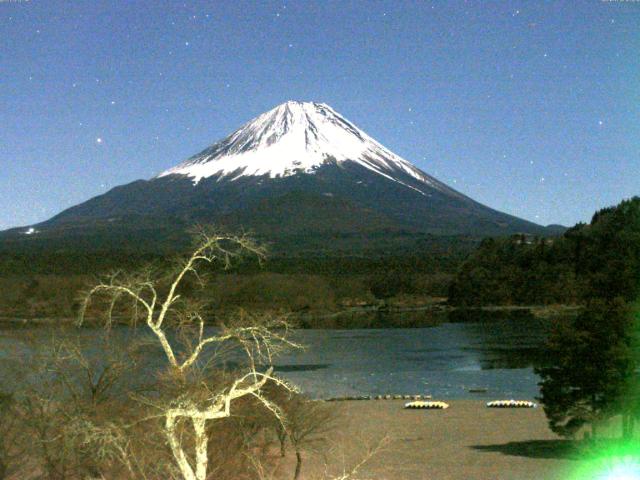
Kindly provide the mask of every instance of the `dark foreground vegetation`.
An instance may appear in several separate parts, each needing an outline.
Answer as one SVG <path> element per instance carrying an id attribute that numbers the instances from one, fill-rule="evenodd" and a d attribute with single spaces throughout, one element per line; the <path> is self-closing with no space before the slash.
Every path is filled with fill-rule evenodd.
<path id="1" fill-rule="evenodd" d="M 183 416 L 176 421 L 174 434 L 180 441 L 173 449 L 167 428 L 167 411 L 192 408 L 195 416 L 218 397 L 229 393 L 235 382 L 251 370 L 244 360 L 229 370 L 199 366 L 182 373 L 150 363 L 149 358 L 158 359 L 160 353 L 155 346 L 132 340 L 128 345 L 114 344 L 108 333 L 89 339 L 70 329 L 53 329 L 33 337 L 20 336 L 15 338 L 16 350 L 4 351 L 13 357 L 10 363 L 3 362 L 0 378 L 0 479 L 35 478 L 53 480 L 98 478 L 119 479 L 163 479 L 214 478 L 181 474 L 173 454 L 184 450 L 189 463 L 195 471 L 197 432 L 192 431 L 190 418 Z M 337 417 L 325 404 L 309 400 L 273 377 L 253 392 L 232 399 L 231 416 L 221 415 L 206 425 L 206 463 L 211 466 L 206 474 L 222 479 L 258 478 L 287 456 L 290 471 L 283 478 L 296 478 L 302 473 L 307 455 L 328 453 L 330 448 L 327 437 L 337 426 Z M 237 328 L 226 331 L 235 337 L 224 343 L 226 347 L 236 346 L 246 340 Z M 241 385 L 245 390 L 256 384 L 251 380 Z M 27 348 L 28 356 L 18 351 Z"/>
<path id="2" fill-rule="evenodd" d="M 640 418 L 640 314 L 635 305 L 625 303 L 619 296 L 612 300 L 593 298 L 577 317 L 569 321 L 557 322 L 544 350 L 545 362 L 535 370 L 541 377 L 541 399 L 552 431 L 566 437 L 573 437 L 586 426 L 590 426 L 592 438 L 596 438 L 601 427 L 614 417 L 622 416 L 622 438 L 628 440 L 633 438 L 635 425 Z"/>

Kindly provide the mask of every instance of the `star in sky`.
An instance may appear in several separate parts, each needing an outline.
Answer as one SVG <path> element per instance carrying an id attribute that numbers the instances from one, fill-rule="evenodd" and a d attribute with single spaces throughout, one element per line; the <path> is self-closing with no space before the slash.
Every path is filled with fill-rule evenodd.
<path id="1" fill-rule="evenodd" d="M 5 17 L 4 36 L 14 42 L 18 54 L 5 58 L 6 89 L 0 92 L 7 149 L 21 160 L 4 166 L 0 181 L 0 199 L 14 197 L 15 178 L 26 178 L 25 169 L 36 169 L 41 160 L 28 153 L 47 148 L 56 172 L 50 187 L 64 193 L 75 168 L 102 160 L 94 154 L 112 149 L 116 138 L 119 151 L 108 174 L 109 186 L 145 176 L 146 170 L 159 171 L 233 130 L 244 121 L 290 97 L 326 101 L 387 146 L 399 149 L 410 162 L 421 158 L 423 149 L 430 154 L 416 165 L 434 175 L 459 180 L 466 194 L 493 207 L 530 218 L 537 214 L 546 222 L 570 224 L 589 218 L 592 211 L 638 192 L 637 178 L 620 172 L 637 170 L 632 122 L 637 109 L 628 99 L 637 60 L 633 28 L 640 10 L 599 2 L 497 4 L 490 10 L 472 2 L 408 3 L 399 10 L 388 0 L 338 10 L 320 1 L 307 8 L 275 2 L 236 8 L 233 2 L 219 2 L 213 11 L 205 0 L 120 7 L 116 1 L 107 6 L 114 28 L 104 28 L 102 16 L 86 17 L 82 2 L 69 3 L 69 16 L 60 17 L 54 2 L 30 2 L 30 15 Z M 50 214 L 66 206 L 58 193 L 32 197 L 18 214 L 0 212 L 0 228 L 22 222 L 26 224 L 45 219 L 33 213 L 30 203 L 43 201 Z M 73 203 L 98 193 L 100 182 L 76 182 Z M 551 197 L 563 200 L 567 208 L 536 211 L 539 204 L 549 208 Z M 59 35 L 55 49 L 42 48 L 41 43 L 54 31 Z M 143 15 L 150 21 L 130 27 L 131 13 Z M 41 134 L 31 136 L 20 127 L 27 121 Z M 611 169 L 605 157 L 620 158 L 621 168 Z M 111 44 L 146 45 L 142 48 L 110 49 Z M 256 62 L 256 50 L 243 47 L 261 42 L 260 62 Z M 54 104 L 49 115 L 38 115 L 44 103 Z M 572 166 L 568 173 L 557 160 L 560 154 Z M 90 36 L 78 41 L 79 28 L 95 32 Z M 509 196 L 513 186 L 521 193 L 519 203 Z M 69 122 L 75 130 L 69 144 L 65 127 Z M 155 149 L 140 149 L 140 138 L 146 139 Z M 480 180 L 491 188 L 470 188 Z M 495 126 L 496 135 L 489 135 L 485 125 Z M 209 48 L 211 55 L 203 56 L 199 48 Z M 540 184 L 542 173 L 553 181 Z M 34 186 L 42 179 L 29 175 Z M 108 67 L 118 64 L 117 76 Z M 227 56 L 223 45 L 231 39 Z M 388 75 L 389 70 L 403 73 L 399 76 Z M 596 199 L 595 191 L 608 194 Z"/>

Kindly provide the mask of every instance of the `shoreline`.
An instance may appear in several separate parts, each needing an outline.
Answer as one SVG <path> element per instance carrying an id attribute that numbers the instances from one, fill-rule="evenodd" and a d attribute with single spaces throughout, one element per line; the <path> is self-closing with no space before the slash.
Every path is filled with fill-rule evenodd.
<path id="1" fill-rule="evenodd" d="M 369 447 L 384 438 L 388 440 L 387 444 L 365 464 L 361 473 L 362 478 L 405 480 L 420 478 L 435 480 L 465 479 L 472 480 L 500 479 L 505 480 L 563 480 L 568 477 L 567 472 L 575 468 L 576 462 L 572 456 L 570 442 L 562 439 L 548 429 L 543 408 L 509 409 L 487 408 L 483 400 L 445 400 L 450 406 L 445 410 L 412 410 L 403 408 L 404 400 L 375 401 L 371 402 L 345 401 L 328 403 L 338 419 L 339 426 L 329 439 L 347 453 L 345 460 L 333 459 L 329 462 L 330 470 L 339 471 L 342 463 L 348 466 L 357 462 Z M 314 473 L 320 471 L 321 463 L 314 459 L 313 464 L 306 465 L 305 478 L 314 478 Z"/>
<path id="2" fill-rule="evenodd" d="M 523 318 L 528 317 L 535 319 L 547 319 L 560 316 L 574 315 L 583 307 L 579 305 L 531 305 L 527 306 L 513 305 L 499 305 L 472 307 L 464 307 L 450 306 L 443 303 L 435 303 L 428 305 L 403 306 L 385 305 L 371 305 L 359 307 L 352 307 L 332 312 L 291 312 L 288 317 L 300 323 L 299 329 L 331 329 L 342 330 L 352 328 L 356 329 L 365 328 L 423 328 L 449 322 L 466 321 L 472 322 L 477 320 L 467 319 L 466 315 L 481 314 L 517 314 Z M 77 319 L 72 317 L 20 317 L 6 316 L 0 316 L 0 327 L 5 326 L 35 326 L 72 325 Z M 405 322 L 391 322 L 385 323 L 385 317 L 419 314 L 432 314 L 431 318 L 409 320 Z M 334 321 L 345 322 L 346 317 L 353 321 L 354 326 L 342 325 L 326 325 L 323 321 Z M 459 314 L 466 318 L 442 319 L 434 317 L 452 314 Z M 383 318 L 372 322 L 363 321 L 367 315 L 371 315 Z M 115 321 L 116 324 L 125 325 L 128 323 Z"/>

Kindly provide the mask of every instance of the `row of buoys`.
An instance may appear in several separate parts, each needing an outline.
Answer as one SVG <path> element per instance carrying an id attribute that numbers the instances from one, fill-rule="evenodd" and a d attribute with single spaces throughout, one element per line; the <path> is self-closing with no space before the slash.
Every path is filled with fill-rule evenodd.
<path id="1" fill-rule="evenodd" d="M 512 399 L 508 400 L 497 400 L 489 402 L 485 405 L 489 408 L 535 408 L 538 406 L 534 402 L 523 400 L 517 400 Z"/>
<path id="2" fill-rule="evenodd" d="M 350 396 L 329 398 L 325 401 L 338 401 L 361 400 L 413 400 L 430 399 L 433 397 L 430 395 L 393 395 L 387 394 L 385 395 L 378 395 L 372 396 L 368 395 L 360 396 Z"/>
<path id="3" fill-rule="evenodd" d="M 404 409 L 445 409 L 449 408 L 449 404 L 441 401 L 412 401 L 414 402 L 409 402 L 404 405 Z"/>
<path id="4" fill-rule="evenodd" d="M 485 405 L 489 408 L 536 408 L 537 406 L 534 402 L 523 400 L 498 400 L 489 402 Z M 409 402 L 404 405 L 404 409 L 445 409 L 449 407 L 447 403 L 440 401 L 412 401 L 414 402 Z"/>
<path id="5" fill-rule="evenodd" d="M 445 409 L 449 407 L 447 403 L 439 401 L 426 401 L 431 399 L 432 395 L 393 395 L 387 394 L 372 396 L 367 395 L 359 396 L 350 396 L 329 398 L 325 401 L 342 401 L 365 400 L 412 400 L 403 406 L 407 409 Z M 492 408 L 536 408 L 538 405 L 530 401 L 509 399 L 511 400 L 497 400 L 488 402 L 485 407 Z"/>

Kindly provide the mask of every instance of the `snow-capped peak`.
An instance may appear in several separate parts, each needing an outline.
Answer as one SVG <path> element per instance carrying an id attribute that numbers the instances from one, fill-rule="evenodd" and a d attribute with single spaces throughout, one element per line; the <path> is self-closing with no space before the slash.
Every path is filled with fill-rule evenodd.
<path id="1" fill-rule="evenodd" d="M 271 178 L 288 176 L 298 173 L 313 173 L 315 169 L 328 162 L 355 162 L 387 178 L 424 193 L 417 188 L 407 185 L 395 177 L 394 173 L 401 172 L 438 189 L 445 186 L 390 151 L 356 127 L 326 104 L 320 103 L 288 101 L 258 116 L 227 137 L 179 165 L 160 174 L 159 177 L 170 175 L 186 175 L 198 183 L 201 179 L 216 176 L 220 179 L 235 180 L 244 176 L 267 176 Z"/>

